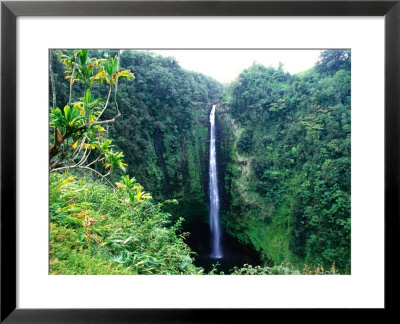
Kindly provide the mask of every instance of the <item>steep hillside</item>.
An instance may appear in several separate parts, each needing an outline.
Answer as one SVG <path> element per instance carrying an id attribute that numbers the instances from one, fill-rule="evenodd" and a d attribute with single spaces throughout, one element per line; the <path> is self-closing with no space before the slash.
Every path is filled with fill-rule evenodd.
<path id="1" fill-rule="evenodd" d="M 229 112 L 224 119 L 229 125 L 225 138 L 234 138 L 231 148 L 230 172 L 225 177 L 225 184 L 229 188 L 231 200 L 225 219 L 227 231 L 243 242 L 253 244 L 268 264 L 278 264 L 286 259 L 300 266 L 304 263 L 315 265 L 321 264 L 329 266 L 335 263 L 343 272 L 350 272 L 350 96 L 350 51 L 324 51 L 319 62 L 312 70 L 294 76 L 283 72 L 281 67 L 276 70 L 255 64 L 243 72 L 229 90 Z"/>

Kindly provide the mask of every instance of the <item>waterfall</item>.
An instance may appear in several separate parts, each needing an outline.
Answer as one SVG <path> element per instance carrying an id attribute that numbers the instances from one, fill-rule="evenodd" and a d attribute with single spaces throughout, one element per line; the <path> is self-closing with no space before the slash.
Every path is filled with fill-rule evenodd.
<path id="1" fill-rule="evenodd" d="M 210 204 L 210 220 L 211 242 L 211 258 L 222 258 L 223 256 L 221 245 L 221 234 L 219 220 L 219 214 L 220 204 L 218 188 L 217 166 L 216 163 L 215 126 L 215 111 L 216 105 L 213 105 L 210 115 L 210 124 L 211 128 L 210 141 L 209 173 L 209 182 Z"/>

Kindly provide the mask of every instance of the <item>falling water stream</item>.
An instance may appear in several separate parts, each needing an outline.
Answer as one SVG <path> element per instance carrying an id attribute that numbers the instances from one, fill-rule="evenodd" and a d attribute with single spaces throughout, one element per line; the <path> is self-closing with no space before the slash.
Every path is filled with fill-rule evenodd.
<path id="1" fill-rule="evenodd" d="M 188 245 L 197 253 L 195 264 L 204 268 L 206 273 L 217 268 L 216 274 L 222 273 L 229 274 L 235 266 L 241 267 L 245 264 L 249 264 L 255 266 L 261 264 L 258 252 L 248 246 L 241 243 L 227 232 L 222 235 L 222 228 L 219 220 L 221 205 L 221 199 L 223 192 L 219 192 L 217 167 L 216 146 L 216 130 L 215 121 L 216 105 L 213 105 L 210 115 L 210 135 L 209 158 L 209 200 L 210 204 L 209 217 L 209 225 L 202 222 L 193 222 L 187 229 L 191 234 L 187 240 Z M 222 154 L 219 158 L 219 163 L 223 163 Z"/>
<path id="2" fill-rule="evenodd" d="M 211 127 L 210 144 L 209 171 L 209 182 L 210 204 L 210 220 L 211 242 L 211 258 L 222 258 L 223 254 L 221 244 L 221 233 L 219 221 L 219 217 L 220 203 L 218 187 L 217 167 L 216 160 L 216 151 L 215 128 L 215 111 L 216 105 L 213 105 L 210 115 L 210 125 Z"/>

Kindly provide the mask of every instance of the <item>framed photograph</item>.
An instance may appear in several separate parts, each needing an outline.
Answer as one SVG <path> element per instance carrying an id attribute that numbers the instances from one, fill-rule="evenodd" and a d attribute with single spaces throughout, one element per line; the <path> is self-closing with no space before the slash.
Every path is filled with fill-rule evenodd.
<path id="1" fill-rule="evenodd" d="M 6 323 L 33 322 L 232 322 L 240 315 L 251 316 L 274 309 L 394 309 L 392 294 L 397 284 L 393 266 L 399 234 L 398 175 L 399 155 L 399 103 L 400 5 L 398 1 L 125 1 L 121 2 L 2 1 L 1 9 L 1 321 Z"/>

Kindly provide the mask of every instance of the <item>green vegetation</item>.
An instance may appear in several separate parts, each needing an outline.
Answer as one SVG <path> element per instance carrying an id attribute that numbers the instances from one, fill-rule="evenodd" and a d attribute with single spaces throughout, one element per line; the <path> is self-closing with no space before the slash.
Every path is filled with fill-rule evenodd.
<path id="1" fill-rule="evenodd" d="M 116 98 L 118 83 L 118 79 L 134 79 L 133 75 L 129 70 L 119 71 L 119 55 L 108 59 L 89 58 L 89 50 L 82 50 L 69 54 L 59 55 L 66 68 L 66 78 L 70 82 L 68 102 L 62 110 L 56 107 L 56 99 L 54 95 L 50 115 L 50 125 L 53 135 L 51 139 L 52 144 L 49 150 L 49 160 L 50 172 L 74 169 L 84 169 L 94 172 L 103 177 L 108 176 L 114 169 L 121 169 L 125 171 L 125 165 L 122 161 L 123 156 L 122 152 L 116 152 L 112 150 L 111 140 L 108 139 L 103 126 L 115 121 L 120 115 Z M 92 94 L 92 86 L 94 82 L 103 84 L 104 80 L 108 85 L 108 93 L 104 102 L 99 98 L 95 98 Z M 101 118 L 108 107 L 113 88 L 116 114 L 112 119 L 102 120 Z M 72 90 L 74 83 L 80 83 L 83 93 L 77 101 L 73 101 Z M 99 172 L 90 165 L 101 162 L 104 171 L 108 170 L 106 174 Z M 51 77 L 52 88 L 54 88 L 54 78 Z"/>
<path id="2" fill-rule="evenodd" d="M 204 228 L 208 221 L 208 160 L 209 114 L 212 104 L 225 101 L 217 107 L 216 119 L 218 143 L 217 151 L 222 203 L 221 216 L 225 232 L 255 250 L 260 256 L 260 265 L 240 265 L 232 269 L 232 274 L 347 274 L 351 273 L 350 252 L 350 151 L 351 51 L 331 50 L 322 52 L 320 60 L 312 69 L 297 75 L 285 73 L 282 66 L 276 69 L 255 64 L 242 72 L 236 81 L 225 87 L 209 77 L 182 69 L 175 60 L 140 51 L 55 50 L 50 52 L 50 145 L 49 149 L 50 195 L 50 274 L 204 274 L 204 269 L 194 265 L 196 255 L 187 244 L 188 231 Z M 217 264 L 209 274 L 221 274 Z"/>
<path id="3" fill-rule="evenodd" d="M 329 269 L 325 269 L 321 266 L 313 268 L 306 266 L 300 271 L 295 269 L 293 265 L 286 260 L 284 260 L 281 264 L 272 267 L 264 266 L 252 266 L 245 263 L 242 268 L 234 267 L 234 268 L 231 274 L 234 275 L 301 275 L 299 274 L 308 275 L 332 275 L 339 274 L 336 269 L 334 265 Z"/>
<path id="4" fill-rule="evenodd" d="M 109 129 L 113 141 L 124 153 L 128 164 L 127 172 L 135 176 L 140 183 L 159 201 L 174 198 L 180 202 L 170 210 L 176 219 L 183 216 L 185 220 L 184 226 L 202 219 L 203 222 L 207 221 L 207 206 L 206 189 L 208 185 L 208 142 L 208 111 L 213 102 L 217 101 L 223 87 L 215 80 L 200 74 L 183 70 L 173 57 L 166 58 L 145 52 L 125 51 L 121 54 L 121 66 L 134 72 L 136 78 L 131 82 L 121 82 L 119 89 L 119 105 L 122 115 Z"/>
<path id="5" fill-rule="evenodd" d="M 66 78 L 69 82 L 68 103 L 62 110 L 56 107 L 56 98 L 63 98 L 62 94 L 51 96 L 50 123 L 51 145 L 49 149 L 50 183 L 50 273 L 76 274 L 200 274 L 204 270 L 193 265 L 192 253 L 183 240 L 184 234 L 177 235 L 182 219 L 171 222 L 171 215 L 162 210 L 163 204 L 152 202 L 152 198 L 136 180 L 127 175 L 114 185 L 113 178 L 107 179 L 112 173 L 125 172 L 127 164 L 123 160 L 124 154 L 119 151 L 114 151 L 114 145 L 108 137 L 108 131 L 104 128 L 115 122 L 120 115 L 117 99 L 118 80 L 125 79 L 132 80 L 135 76 L 128 70 L 119 71 L 119 52 L 114 56 L 108 55 L 104 58 L 91 58 L 87 50 L 57 53 L 66 69 Z M 114 117 L 109 118 L 109 102 L 113 91 L 114 96 L 113 109 Z M 55 89 L 55 75 L 50 73 L 51 89 Z M 101 101 L 102 87 L 106 83 L 106 99 Z M 108 188 L 94 179 L 107 180 Z M 88 172 L 95 177 L 91 180 L 83 172 Z M 98 87 L 94 86 L 97 81 Z"/>
<path id="6" fill-rule="evenodd" d="M 132 201 L 122 188 L 117 192 L 105 184 L 98 183 L 84 178 L 78 179 L 66 173 L 61 174 L 52 173 L 50 179 L 50 274 L 61 274 L 201 274 L 203 270 L 193 265 L 193 254 L 184 242 L 184 233 L 177 236 L 181 220 L 171 225 L 171 215 L 163 211 L 163 204 L 153 202 L 138 195 Z M 125 199 L 131 202 L 126 204 Z"/>
<path id="7" fill-rule="evenodd" d="M 350 51 L 335 50 L 323 52 L 319 62 L 314 68 L 299 75 L 289 75 L 280 68 L 276 70 L 255 64 L 243 72 L 228 91 L 230 99 L 230 114 L 224 118 L 230 123 L 231 136 L 236 139 L 231 148 L 231 172 L 227 176 L 232 183 L 230 190 L 232 201 L 226 217 L 227 230 L 243 242 L 250 243 L 261 253 L 264 260 L 276 265 L 286 258 L 299 267 L 304 263 L 315 266 L 321 265 L 329 267 L 333 264 L 342 272 L 350 273 L 350 79 Z"/>

